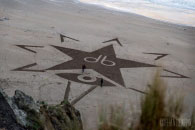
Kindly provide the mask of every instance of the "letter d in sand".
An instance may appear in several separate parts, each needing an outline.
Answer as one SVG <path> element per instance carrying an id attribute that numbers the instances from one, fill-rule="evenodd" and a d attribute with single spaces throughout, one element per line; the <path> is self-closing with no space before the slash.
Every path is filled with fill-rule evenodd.
<path id="1" fill-rule="evenodd" d="M 98 58 L 92 57 L 86 57 L 83 59 L 87 62 L 94 63 L 96 63 L 101 59 L 102 55 L 101 54 Z"/>

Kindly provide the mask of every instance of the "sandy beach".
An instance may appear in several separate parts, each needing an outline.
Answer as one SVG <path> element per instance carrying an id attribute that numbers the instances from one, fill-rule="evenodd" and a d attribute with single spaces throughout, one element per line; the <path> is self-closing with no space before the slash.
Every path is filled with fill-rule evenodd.
<path id="1" fill-rule="evenodd" d="M 108 106 L 112 104 L 124 105 L 126 109 L 133 109 L 139 113 L 140 99 L 143 95 L 154 74 L 158 68 L 162 69 L 162 76 L 164 80 L 168 85 L 168 93 L 171 95 L 178 93 L 182 93 L 185 97 L 185 108 L 186 115 L 183 116 L 187 119 L 195 104 L 195 57 L 195 27 L 183 26 L 162 22 L 134 14 L 120 12 L 109 10 L 96 6 L 79 3 L 69 0 L 62 5 L 54 4 L 49 2 L 38 0 L 0 0 L 0 85 L 8 95 L 13 96 L 16 89 L 21 90 L 35 98 L 36 101 L 44 101 L 50 104 L 56 104 L 62 101 L 69 79 L 71 82 L 71 88 L 69 96 L 70 103 L 81 94 L 93 86 L 100 85 L 92 79 L 103 78 L 108 85 L 96 88 L 76 103 L 75 106 L 81 113 L 85 130 L 93 130 L 97 129 L 98 117 L 98 110 L 103 106 Z M 82 65 L 78 55 L 85 57 L 88 53 L 93 58 L 100 56 L 99 60 L 95 61 L 98 65 L 93 66 L 93 63 L 86 62 L 87 69 L 85 73 L 93 77 L 90 81 L 85 83 L 79 79 L 74 79 L 74 74 L 82 75 L 81 71 Z M 73 65 L 67 65 L 68 61 L 73 61 L 77 58 Z M 60 34 L 64 36 L 60 40 Z M 60 72 L 64 74 L 59 77 Z M 110 68 L 113 64 L 114 69 Z M 161 67 L 154 67 L 156 65 Z"/>

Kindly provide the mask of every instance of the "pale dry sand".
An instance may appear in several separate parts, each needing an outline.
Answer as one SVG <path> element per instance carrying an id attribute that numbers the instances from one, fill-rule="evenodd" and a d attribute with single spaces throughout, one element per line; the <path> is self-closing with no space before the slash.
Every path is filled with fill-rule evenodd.
<path id="1" fill-rule="evenodd" d="M 39 64 L 33 69 L 45 69 L 64 62 L 70 58 L 49 45 L 63 46 L 84 51 L 93 51 L 112 43 L 101 43 L 104 41 L 118 37 L 124 47 L 122 47 L 113 42 L 117 57 L 125 59 L 138 61 L 151 64 L 163 65 L 167 69 L 184 75 L 190 77 L 190 79 L 172 78 L 163 78 L 169 86 L 168 93 L 173 94 L 181 92 L 185 97 L 186 110 L 187 114 L 185 115 L 186 119 L 195 105 L 194 99 L 195 91 L 195 28 L 175 25 L 161 22 L 132 14 L 123 13 L 106 10 L 99 7 L 75 3 L 69 0 L 65 4 L 60 6 L 37 0 L 16 0 L 0 0 L 0 18 L 5 17 L 9 18 L 9 20 L 0 21 L 0 81 L 6 93 L 13 96 L 14 90 L 19 89 L 32 96 L 37 100 L 43 100 L 49 103 L 54 104 L 59 103 L 63 98 L 67 83 L 67 80 L 61 78 L 55 75 L 58 71 L 37 72 L 19 72 L 10 70 L 29 64 L 35 63 Z M 98 117 L 98 109 L 102 106 L 106 106 L 112 104 L 120 104 L 126 106 L 127 109 L 134 108 L 136 112 L 139 112 L 139 106 L 141 93 L 118 86 L 114 87 L 97 88 L 81 100 L 75 105 L 81 112 L 86 130 L 95 130 Z M 157 70 L 154 68 L 129 68 L 120 70 L 127 88 L 130 87 L 144 91 L 153 74 Z M 72 82 L 70 96 L 70 101 L 79 95 L 91 86 Z M 32 49 L 38 52 L 35 54 L 15 46 L 16 44 L 23 45 L 33 45 L 44 46 L 44 48 Z M 143 52 L 168 53 L 169 55 L 159 60 L 155 61 L 156 56 L 143 54 Z M 63 43 L 60 42 L 59 33 L 81 40 L 78 43 L 71 40 L 67 40 Z M 80 70 L 69 70 L 63 72 L 80 72 Z M 86 70 L 96 75 L 95 71 Z M 163 72 L 163 74 L 172 75 L 172 74 Z"/>

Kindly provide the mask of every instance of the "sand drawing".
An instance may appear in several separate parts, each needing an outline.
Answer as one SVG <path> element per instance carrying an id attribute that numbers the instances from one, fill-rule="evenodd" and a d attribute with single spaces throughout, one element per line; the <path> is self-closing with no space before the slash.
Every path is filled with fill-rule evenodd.
<path id="1" fill-rule="evenodd" d="M 15 45 L 30 52 L 37 53 L 36 51 L 30 49 L 28 49 L 33 47 L 34 48 L 43 48 L 45 46 L 39 46 L 25 45 Z"/>
<path id="2" fill-rule="evenodd" d="M 145 53 L 145 52 L 142 54 L 146 54 L 157 55 L 157 57 L 153 60 L 158 60 L 170 54 L 157 53 Z"/>
<path id="3" fill-rule="evenodd" d="M 100 81 L 101 79 L 97 77 L 86 74 L 82 74 L 68 73 L 58 73 L 60 74 L 55 74 L 62 78 L 72 81 L 81 83 L 85 84 L 94 85 L 100 85 Z M 116 86 L 108 81 L 104 80 L 104 82 L 103 86 Z"/>
<path id="4" fill-rule="evenodd" d="M 61 42 L 64 42 L 64 38 L 71 39 L 71 40 L 79 42 L 79 40 L 72 38 L 68 36 L 66 36 L 62 34 L 60 34 L 60 38 Z"/>
<path id="5" fill-rule="evenodd" d="M 115 53 L 113 45 L 109 45 L 107 46 L 106 46 L 97 50 L 90 52 L 81 51 L 58 46 L 52 46 L 55 48 L 65 54 L 68 55 L 73 58 L 72 60 L 65 62 L 47 69 L 45 70 L 60 70 L 77 69 L 81 69 L 82 65 L 85 64 L 88 69 L 92 69 L 104 76 L 119 84 L 123 86 L 125 86 L 120 70 L 120 68 L 129 68 L 152 67 L 156 67 L 156 65 L 148 64 L 134 61 L 130 60 L 123 59 L 117 58 Z M 62 77 L 66 75 L 59 75 Z"/>
<path id="6" fill-rule="evenodd" d="M 163 69 L 163 71 L 171 73 L 176 75 L 178 76 L 171 76 L 165 75 L 161 75 L 161 77 L 174 78 L 191 78 L 186 76 L 185 76 L 181 74 L 179 74 L 175 72 L 165 69 Z"/>
<path id="7" fill-rule="evenodd" d="M 123 46 L 121 42 L 120 42 L 118 38 L 115 38 L 107 41 L 105 41 L 101 43 L 106 43 L 115 41 L 121 46 Z"/>
<path id="8" fill-rule="evenodd" d="M 26 65 L 15 69 L 11 71 L 22 71 L 35 72 L 45 72 L 45 70 L 41 70 L 29 69 L 30 68 L 37 65 L 37 63 L 33 63 L 33 64 Z"/>
<path id="9" fill-rule="evenodd" d="M 51 70 L 81 70 L 80 73 L 60 73 L 56 73 L 56 75 L 64 79 L 68 80 L 68 83 L 64 97 L 64 98 L 68 100 L 69 94 L 71 87 L 71 81 L 77 82 L 78 83 L 91 85 L 91 87 L 80 95 L 71 101 L 72 106 L 78 102 L 88 94 L 94 90 L 98 86 L 106 87 L 107 86 L 113 87 L 117 84 L 126 88 L 124 80 L 120 70 L 122 68 L 144 68 L 151 67 L 155 68 L 160 67 L 152 64 L 144 63 L 126 59 L 118 58 L 117 58 L 115 50 L 113 45 L 111 44 L 95 50 L 90 52 L 68 48 L 67 47 L 52 45 L 50 46 L 52 47 L 64 54 L 70 56 L 72 59 L 48 68 L 43 69 L 45 70 L 41 70 L 29 69 L 32 67 L 37 65 L 37 63 L 35 63 L 27 65 L 17 68 L 11 71 L 16 71 L 39 72 L 45 72 Z M 161 75 L 161 77 L 168 78 L 190 78 L 184 75 L 165 69 L 162 70 L 166 72 L 170 73 L 170 75 Z M 36 54 L 37 52 L 28 48 L 43 48 L 43 46 L 20 45 L 15 45 L 17 46 L 28 51 Z M 145 53 L 143 54 L 157 55 L 157 57 L 153 60 L 158 60 L 164 57 L 169 55 L 170 54 L 156 53 Z M 98 77 L 91 74 L 85 73 L 85 69 L 90 69 L 96 72 L 101 75 L 102 75 L 102 77 Z M 65 42 L 64 39 L 65 38 L 78 42 L 79 40 L 60 34 L 60 36 L 61 42 Z M 110 40 L 102 42 L 105 43 L 115 41 L 121 46 L 123 46 L 122 45 L 118 38 L 117 38 Z M 139 90 L 135 88 L 127 88 L 139 93 L 146 94 L 144 91 Z M 107 78 L 102 78 L 105 77 Z"/>

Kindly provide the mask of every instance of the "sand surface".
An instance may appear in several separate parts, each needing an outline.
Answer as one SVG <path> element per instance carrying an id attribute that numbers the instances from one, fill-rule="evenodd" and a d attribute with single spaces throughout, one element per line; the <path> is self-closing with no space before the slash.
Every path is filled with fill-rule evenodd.
<path id="1" fill-rule="evenodd" d="M 60 6 L 39 0 L 0 0 L 0 36 L 0 79 L 1 85 L 6 93 L 10 95 L 14 95 L 14 90 L 19 89 L 32 96 L 37 100 L 43 100 L 51 104 L 55 104 L 60 102 L 64 99 L 64 94 L 68 81 L 67 79 L 57 76 L 56 73 L 73 73 L 81 75 L 81 69 L 69 66 L 67 70 L 45 70 L 54 66 L 73 59 L 75 59 L 50 45 L 77 50 L 84 52 L 92 52 L 113 44 L 113 46 L 116 58 L 129 60 L 147 64 L 163 66 L 166 71 L 162 71 L 162 75 L 169 76 L 180 76 L 178 77 L 167 77 L 163 78 L 169 86 L 168 91 L 170 95 L 177 93 L 182 93 L 185 97 L 186 119 L 195 105 L 194 98 L 195 100 L 195 57 L 195 28 L 170 24 L 161 22 L 132 14 L 123 13 L 106 10 L 99 7 L 86 5 L 69 1 Z M 81 112 L 84 124 L 85 130 L 95 130 L 98 117 L 98 111 L 100 107 L 112 104 L 117 104 L 124 105 L 126 109 L 133 109 L 139 113 L 140 98 L 143 96 L 143 93 L 127 88 L 132 88 L 144 92 L 156 70 L 156 67 L 140 67 L 136 68 L 130 65 L 126 68 L 119 68 L 125 85 L 119 83 L 117 78 L 121 74 L 115 73 L 116 69 L 104 71 L 105 66 L 96 65 L 98 72 L 93 69 L 88 69 L 84 72 L 93 76 L 91 77 L 103 78 L 116 87 L 97 87 L 91 92 L 74 105 Z M 81 94 L 93 86 L 77 82 L 71 81 L 71 88 L 68 100 L 72 101 Z M 102 54 L 107 55 L 107 60 L 111 60 L 113 55 L 105 50 L 93 55 L 97 57 Z M 15 69 L 29 64 L 33 65 L 24 71 L 11 71 Z M 145 54 L 146 53 L 158 53 L 169 54 L 164 57 L 156 60 L 157 55 Z M 122 46 L 114 42 L 101 43 L 117 37 L 122 45 Z M 77 41 L 66 38 L 63 43 L 60 40 L 60 34 L 79 40 Z M 29 47 L 30 51 L 15 45 L 31 45 L 40 47 Z M 174 72 L 185 76 L 176 75 L 167 71 Z M 111 77 L 105 77 L 104 73 L 109 73 Z M 39 72 L 29 71 L 30 70 L 44 70 Z M 121 65 L 127 65 L 122 62 L 116 62 Z M 103 73 L 98 73 L 102 69 Z M 70 76 L 71 80 L 75 76 Z M 114 76 L 116 80 L 113 81 Z M 36 63 L 36 65 L 31 64 Z"/>

